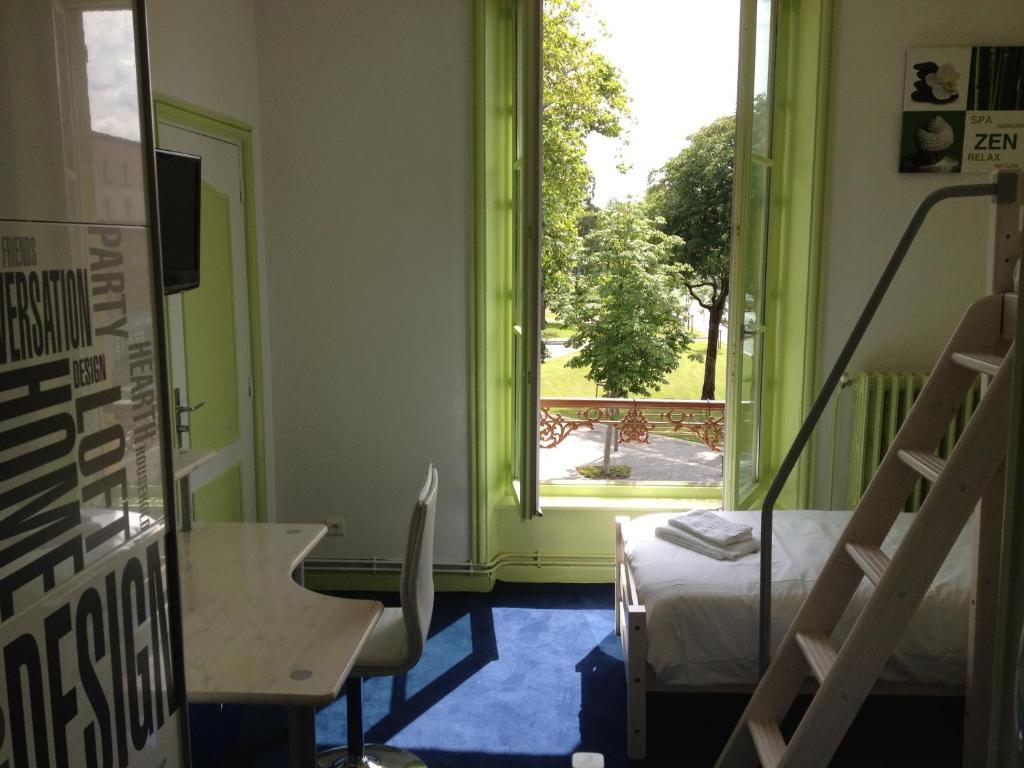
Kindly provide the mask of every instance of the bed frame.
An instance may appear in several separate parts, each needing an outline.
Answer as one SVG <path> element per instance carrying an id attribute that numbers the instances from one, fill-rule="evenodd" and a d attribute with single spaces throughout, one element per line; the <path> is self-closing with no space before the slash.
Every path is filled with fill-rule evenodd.
<path id="1" fill-rule="evenodd" d="M 647 637 L 646 610 L 639 600 L 631 567 L 625 555 L 622 526 L 629 523 L 630 517 L 616 516 L 615 521 L 615 588 L 614 592 L 615 630 L 621 639 L 627 686 L 627 712 L 628 756 L 631 760 L 646 758 L 646 698 L 648 690 L 656 690 L 659 684 L 653 670 L 647 662 Z"/>
<path id="2" fill-rule="evenodd" d="M 771 530 L 774 504 L 839 381 L 930 209 L 941 200 L 963 197 L 989 197 L 993 199 L 986 294 L 1004 294 L 1004 337 L 1011 338 L 1016 324 L 1016 295 L 1011 302 L 1006 294 L 1015 292 L 1022 245 L 1020 226 L 1021 206 L 1018 191 L 1024 184 L 1024 174 L 1018 171 L 999 171 L 991 184 L 955 185 L 934 190 L 919 205 L 790 448 L 766 494 L 761 514 L 761 531 Z M 971 764 L 971 757 L 985 754 L 992 685 L 1001 534 L 1003 474 L 999 473 L 982 498 L 971 525 L 976 525 L 977 541 L 972 569 L 966 679 L 965 687 L 876 682 L 871 693 L 921 695 L 965 695 L 964 764 Z M 630 518 L 616 516 L 615 577 L 615 631 L 621 638 L 627 681 L 628 754 L 631 759 L 643 759 L 646 753 L 646 694 L 650 691 L 753 691 L 753 686 L 718 687 L 668 686 L 660 684 L 646 660 L 648 645 L 646 608 L 640 603 L 633 573 L 625 555 L 622 527 Z M 758 639 L 759 665 L 763 673 L 768 664 L 770 635 L 772 538 L 768 536 L 762 541 Z M 810 679 L 807 690 L 814 691 L 815 683 Z"/>
<path id="3" fill-rule="evenodd" d="M 718 685 L 706 686 L 684 685 L 667 685 L 659 682 L 653 669 L 647 662 L 648 641 L 646 608 L 639 599 L 634 575 L 624 549 L 623 528 L 632 518 L 618 515 L 615 519 L 615 587 L 614 594 L 615 630 L 621 641 L 627 687 L 628 756 L 630 760 L 645 760 L 647 739 L 646 720 L 647 694 L 651 692 L 700 693 L 753 693 L 754 685 Z M 966 692 L 963 685 L 948 686 L 913 683 L 876 682 L 871 694 L 882 695 L 946 696 L 962 696 Z M 809 677 L 804 688 L 808 694 L 818 687 L 813 678 Z"/>
<path id="4" fill-rule="evenodd" d="M 648 639 L 646 609 L 639 600 L 633 572 L 625 553 L 622 527 L 632 519 L 627 516 L 616 516 L 615 521 L 615 594 L 614 601 L 616 634 L 620 636 L 627 684 L 627 698 L 628 756 L 630 760 L 643 760 L 646 756 L 646 699 L 649 692 L 751 693 L 754 687 L 741 685 L 695 686 L 666 685 L 659 682 L 654 671 L 647 662 Z"/>

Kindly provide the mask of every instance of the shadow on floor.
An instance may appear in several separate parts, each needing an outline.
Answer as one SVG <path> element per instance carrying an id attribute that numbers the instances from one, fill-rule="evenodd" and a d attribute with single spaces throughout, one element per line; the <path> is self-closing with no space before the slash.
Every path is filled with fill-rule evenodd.
<path id="1" fill-rule="evenodd" d="M 613 633 L 611 585 L 499 585 L 490 594 L 438 593 L 424 660 L 406 675 L 372 679 L 363 683 L 364 723 L 370 741 L 384 741 L 414 751 L 432 768 L 569 768 L 573 751 L 603 753 L 607 768 L 626 768 L 625 684 L 619 640 Z M 877 697 L 867 703 L 832 764 L 840 768 L 924 765 L 961 766 L 962 698 Z M 648 697 L 648 768 L 711 767 L 742 711 L 746 696 L 721 694 L 656 694 Z M 266 768 L 286 766 L 287 723 L 284 713 L 272 707 L 193 705 L 191 711 L 194 766 Z M 324 748 L 345 742 L 345 696 L 317 714 L 317 742 Z M 346 596 L 376 598 L 395 606 L 396 596 L 361 593 Z"/>

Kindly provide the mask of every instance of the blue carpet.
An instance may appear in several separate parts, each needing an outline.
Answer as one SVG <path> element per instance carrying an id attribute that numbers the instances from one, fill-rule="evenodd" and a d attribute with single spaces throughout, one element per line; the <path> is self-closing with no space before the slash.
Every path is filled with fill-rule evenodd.
<path id="1" fill-rule="evenodd" d="M 364 721 L 368 741 L 393 744 L 420 754 L 432 768 L 475 766 L 486 768 L 569 766 L 573 751 L 603 752 L 610 767 L 625 765 L 624 679 L 619 644 L 613 629 L 611 585 L 499 585 L 488 595 L 453 594 L 439 595 L 422 661 L 406 675 L 369 679 L 363 685 Z M 317 745 L 327 747 L 345 742 L 345 697 L 317 714 Z"/>
<path id="2" fill-rule="evenodd" d="M 363 687 L 364 725 L 369 742 L 383 742 L 413 750 L 432 768 L 569 768 L 573 751 L 603 753 L 607 768 L 626 768 L 625 685 L 619 641 L 613 632 L 612 585 L 531 585 L 498 583 L 489 594 L 438 593 L 429 636 L 421 663 L 405 675 L 366 680 Z M 909 765 L 960 766 L 963 699 L 898 696 L 870 698 L 831 764 L 835 768 L 895 768 Z M 746 695 L 702 694 L 657 694 L 648 697 L 648 768 L 711 767 L 745 706 Z M 286 765 L 287 724 L 284 712 L 274 707 L 193 705 L 189 706 L 195 768 L 282 768 Z M 321 748 L 345 742 L 346 702 L 344 696 L 317 714 L 317 741 Z M 782 728 L 788 733 L 808 700 L 798 700 Z M 363 593 L 358 595 L 397 605 L 397 595 Z"/>

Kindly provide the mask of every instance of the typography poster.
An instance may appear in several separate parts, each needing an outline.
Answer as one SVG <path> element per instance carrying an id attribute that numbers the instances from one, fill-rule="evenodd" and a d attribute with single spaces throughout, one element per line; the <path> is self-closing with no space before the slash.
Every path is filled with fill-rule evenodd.
<path id="1" fill-rule="evenodd" d="M 132 2 L 0 0 L 0 319 L 0 768 L 47 766 L 104 766 L 170 768 L 187 764 L 179 656 L 180 612 L 172 598 L 173 509 L 164 472 L 166 418 L 161 400 L 161 354 L 152 227 L 147 192 L 149 143 L 142 134 L 136 44 L 138 22 Z"/>
<path id="2" fill-rule="evenodd" d="M 899 171 L 908 173 L 961 172 L 989 173 L 998 169 L 1024 169 L 1024 47 L 992 46 L 916 48 L 908 51 L 900 147 Z"/>

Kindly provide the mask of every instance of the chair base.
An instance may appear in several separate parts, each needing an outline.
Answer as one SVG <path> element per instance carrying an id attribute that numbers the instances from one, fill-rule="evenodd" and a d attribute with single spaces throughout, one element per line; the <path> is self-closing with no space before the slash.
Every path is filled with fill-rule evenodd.
<path id="1" fill-rule="evenodd" d="M 426 764 L 411 752 L 401 749 L 384 745 L 367 745 L 364 750 L 364 757 L 360 760 L 354 760 L 349 757 L 347 745 L 320 752 L 317 756 L 317 768 L 426 768 Z"/>

